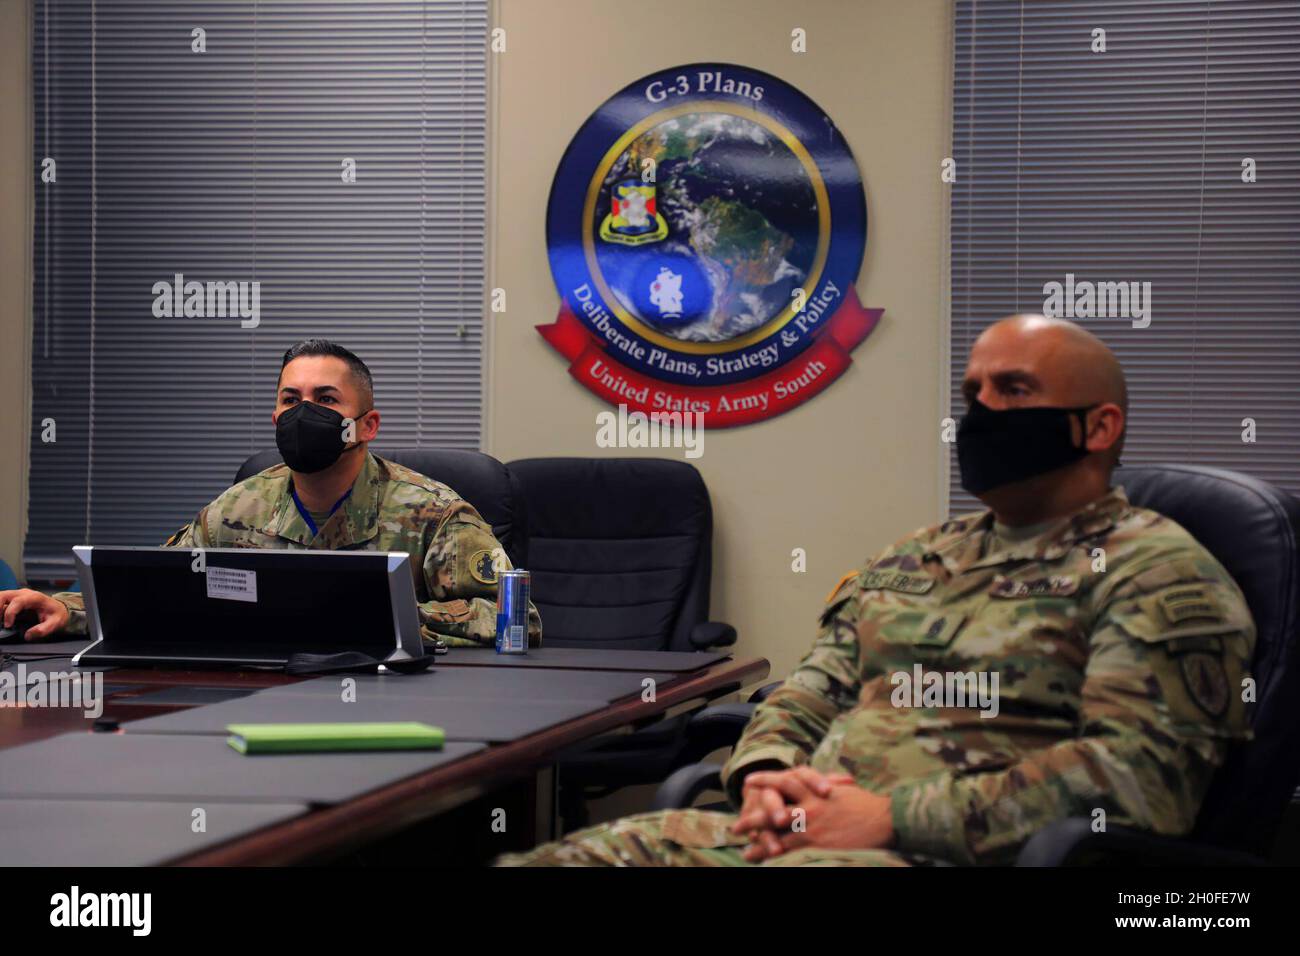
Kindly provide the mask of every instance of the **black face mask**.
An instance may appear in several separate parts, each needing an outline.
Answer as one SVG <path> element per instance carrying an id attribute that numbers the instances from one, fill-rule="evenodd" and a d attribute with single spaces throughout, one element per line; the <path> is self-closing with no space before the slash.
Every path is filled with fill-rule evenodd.
<path id="1" fill-rule="evenodd" d="M 959 426 L 957 435 L 958 455 L 962 487 L 972 494 L 977 495 L 998 487 L 1049 472 L 1076 462 L 1089 454 L 1085 442 L 1083 446 L 1074 446 L 1071 433 L 1071 418 L 1078 415 L 1082 432 L 1086 437 L 1086 413 L 1097 405 L 1072 408 L 1048 407 L 1029 407 L 994 411 L 975 399 Z"/>
<path id="2" fill-rule="evenodd" d="M 340 413 L 315 403 L 302 401 L 280 414 L 276 424 L 276 443 L 284 461 L 292 471 L 307 474 L 322 471 L 335 463 L 347 447 L 343 435 L 345 418 Z"/>

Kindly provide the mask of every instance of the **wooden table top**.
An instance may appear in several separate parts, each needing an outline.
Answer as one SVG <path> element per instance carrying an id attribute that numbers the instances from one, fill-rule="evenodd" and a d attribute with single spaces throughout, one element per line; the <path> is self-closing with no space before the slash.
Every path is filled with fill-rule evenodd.
<path id="1" fill-rule="evenodd" d="M 551 764 L 557 753 L 591 738 L 733 693 L 767 676 L 770 666 L 764 658 L 727 658 L 695 671 L 682 673 L 656 687 L 655 701 L 646 702 L 636 693 L 581 717 L 488 749 L 367 793 L 351 801 L 318 809 L 285 823 L 248 834 L 173 862 L 185 865 L 284 865 L 331 855 L 397 831 Z M 173 704 L 130 704 L 132 697 L 171 687 L 192 686 L 255 690 L 292 683 L 301 679 L 274 672 L 143 669 L 114 669 L 104 674 L 104 709 L 100 719 L 122 723 L 186 708 Z M 0 749 L 71 732 L 91 731 L 94 721 L 77 708 L 16 707 L 0 707 Z M 38 666 L 71 671 L 59 662 L 47 661 Z M 463 666 L 439 659 L 434 667 Z"/>

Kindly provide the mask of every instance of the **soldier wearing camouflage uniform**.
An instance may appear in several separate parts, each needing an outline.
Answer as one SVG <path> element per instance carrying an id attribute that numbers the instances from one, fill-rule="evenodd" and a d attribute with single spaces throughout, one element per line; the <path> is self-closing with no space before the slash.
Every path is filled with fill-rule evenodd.
<path id="1" fill-rule="evenodd" d="M 843 579 L 830 594 L 813 649 L 778 690 L 759 706 L 723 771 L 724 786 L 739 814 L 684 810 L 650 813 L 600 825 L 501 862 L 510 865 L 907 865 L 939 861 L 961 864 L 1009 864 L 1030 836 L 1051 822 L 1073 816 L 1170 835 L 1187 834 L 1230 743 L 1248 738 L 1248 670 L 1256 633 L 1242 594 L 1223 567 L 1178 524 L 1132 504 L 1108 480 L 1122 443 L 1126 394 L 1117 362 L 1097 339 L 1067 322 L 1019 315 L 990 327 L 973 349 L 964 389 L 973 408 L 958 434 L 963 483 L 992 509 L 947 521 L 907 536 Z M 997 437 L 1010 431 L 1039 450 L 1018 453 Z M 1034 409 L 1028 416 L 995 417 L 1009 409 Z M 979 698 L 997 677 L 995 702 Z"/>
<path id="2" fill-rule="evenodd" d="M 377 431 L 368 369 L 352 354 L 331 343 L 311 339 L 288 350 L 282 367 L 277 422 L 296 405 L 310 405 L 295 414 L 300 420 L 310 415 L 325 423 L 316 431 L 291 432 L 281 423 L 276 440 L 289 463 L 303 457 L 305 472 L 280 463 L 229 488 L 165 543 L 180 548 L 267 548 L 297 550 L 362 550 L 410 553 L 423 638 L 453 645 L 489 646 L 495 643 L 497 572 L 511 565 L 490 527 L 472 506 L 444 484 L 370 453 L 365 447 Z M 64 633 L 85 634 L 86 625 L 81 593 L 66 592 L 52 596 L 68 608 Z M 329 416 L 344 421 L 333 405 L 355 416 L 356 443 L 348 445 L 334 434 Z M 307 488 L 335 480 L 319 511 L 312 511 Z M 540 646 L 541 624 L 536 607 L 529 606 L 530 646 Z M 313 460 L 308 446 L 323 437 L 326 449 Z M 349 473 L 333 474 L 348 466 L 359 468 L 349 485 Z M 37 592 L 2 592 L 0 596 L 29 595 L 44 598 Z M 12 601 L 8 603 L 39 608 L 34 600 Z M 46 636 L 33 628 L 28 635 Z"/>
<path id="3" fill-rule="evenodd" d="M 496 621 L 496 570 L 510 565 L 491 529 L 475 509 L 446 485 L 369 453 L 350 495 L 313 535 L 290 495 L 291 471 L 281 463 L 232 487 L 202 509 L 192 523 L 174 534 L 165 544 L 186 549 L 252 547 L 297 550 L 361 550 L 405 552 L 411 555 L 422 635 L 428 641 L 439 639 L 450 645 L 483 646 L 494 645 Z M 55 594 L 72 611 L 67 633 L 86 633 L 80 593 Z M 541 624 L 535 607 L 530 607 L 530 642 L 540 646 Z"/>

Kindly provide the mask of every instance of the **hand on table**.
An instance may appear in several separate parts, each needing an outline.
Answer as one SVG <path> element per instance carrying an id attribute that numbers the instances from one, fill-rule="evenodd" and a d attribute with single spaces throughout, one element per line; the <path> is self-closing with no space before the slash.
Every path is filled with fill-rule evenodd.
<path id="1" fill-rule="evenodd" d="M 62 602 L 39 591 L 28 589 L 0 591 L 0 627 L 12 628 L 20 613 L 27 612 L 35 614 L 39 621 L 27 630 L 24 639 L 28 641 L 42 640 L 51 636 L 64 628 L 70 619 L 69 609 Z"/>

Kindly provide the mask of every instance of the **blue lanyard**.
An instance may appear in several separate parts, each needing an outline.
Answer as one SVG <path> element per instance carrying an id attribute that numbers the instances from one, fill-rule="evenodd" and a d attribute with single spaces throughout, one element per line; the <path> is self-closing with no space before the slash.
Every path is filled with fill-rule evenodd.
<path id="1" fill-rule="evenodd" d="M 308 510 L 304 507 L 296 493 L 296 489 L 291 487 L 291 496 L 300 514 L 304 520 L 312 534 L 313 538 L 318 534 L 318 529 L 311 516 Z M 329 516 L 332 516 L 350 495 L 352 489 L 349 489 L 332 507 L 329 512 Z"/>

